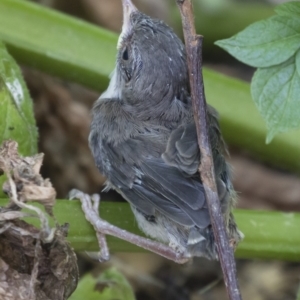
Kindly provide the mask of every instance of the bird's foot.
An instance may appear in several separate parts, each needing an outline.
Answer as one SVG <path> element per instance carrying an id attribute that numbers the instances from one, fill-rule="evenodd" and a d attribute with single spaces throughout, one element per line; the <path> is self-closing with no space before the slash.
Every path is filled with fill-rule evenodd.
<path id="1" fill-rule="evenodd" d="M 101 219 L 99 213 L 100 195 L 96 194 L 90 195 L 86 194 L 79 190 L 74 189 L 69 192 L 69 200 L 78 199 L 81 201 L 82 206 L 86 219 L 95 227 L 98 243 L 99 243 L 100 251 L 98 254 L 98 258 L 100 262 L 107 262 L 110 258 L 109 248 L 108 248 L 105 235 L 101 230 L 101 228 L 104 228 L 109 225 L 109 223 Z"/>
<path id="2" fill-rule="evenodd" d="M 90 196 L 78 190 L 72 190 L 69 194 L 69 199 L 80 199 L 84 213 L 86 218 L 93 226 L 97 234 L 97 238 L 99 243 L 100 248 L 99 259 L 101 261 L 107 261 L 109 258 L 109 250 L 106 242 L 105 235 L 111 235 L 136 245 L 150 251 L 169 259 L 178 263 L 184 263 L 188 261 L 191 257 L 184 251 L 179 251 L 168 246 L 164 244 L 136 235 L 117 227 L 101 219 L 99 212 L 100 195 L 94 195 Z"/>

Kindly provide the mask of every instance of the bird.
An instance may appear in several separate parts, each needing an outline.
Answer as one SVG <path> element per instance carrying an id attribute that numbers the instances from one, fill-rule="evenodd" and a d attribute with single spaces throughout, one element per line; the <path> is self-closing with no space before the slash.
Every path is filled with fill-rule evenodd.
<path id="1" fill-rule="evenodd" d="M 185 48 L 184 44 L 171 28 L 162 21 L 150 17 L 139 11 L 131 0 L 123 0 L 123 22 L 122 31 L 118 39 L 116 64 L 107 89 L 94 104 L 92 111 L 92 119 L 89 138 L 89 145 L 98 169 L 107 178 L 105 190 L 114 189 L 124 197 L 129 203 L 139 227 L 147 236 L 167 245 L 188 257 L 205 257 L 209 259 L 218 259 L 217 248 L 214 237 L 203 185 L 200 178 L 198 169 L 201 159 L 193 113 Z M 226 161 L 227 150 L 221 134 L 216 110 L 208 105 L 209 138 L 211 145 L 217 186 L 221 209 L 231 245 L 237 245 L 243 235 L 237 228 L 232 211 L 237 197 L 232 185 L 230 167 Z"/>

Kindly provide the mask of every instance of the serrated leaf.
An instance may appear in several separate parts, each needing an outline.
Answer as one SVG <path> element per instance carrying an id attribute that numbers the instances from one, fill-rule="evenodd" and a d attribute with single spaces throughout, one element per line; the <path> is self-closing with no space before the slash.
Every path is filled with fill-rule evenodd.
<path id="1" fill-rule="evenodd" d="M 0 41 L 0 143 L 6 139 L 13 139 L 17 141 L 19 145 L 19 152 L 24 155 L 31 155 L 37 152 L 37 130 L 33 113 L 33 105 L 19 68 L 13 59 L 6 50 L 4 45 Z"/>
<path id="2" fill-rule="evenodd" d="M 217 41 L 216 44 L 227 51 L 233 56 L 244 63 L 254 67 L 267 67 L 277 65 L 286 61 L 300 48 L 300 18 L 293 18 L 286 16 L 273 16 L 271 18 L 254 23 L 236 35 L 228 39 Z"/>
<path id="3" fill-rule="evenodd" d="M 257 70 L 254 74 L 251 85 L 251 91 L 253 99 L 260 112 L 267 124 L 268 131 L 267 140 L 268 144 L 277 133 L 300 127 L 300 77 L 296 69 L 294 57 L 288 61 L 280 65 L 268 68 L 262 68 Z"/>
<path id="4" fill-rule="evenodd" d="M 300 17 L 300 2 L 298 1 L 290 1 L 292 2 L 287 2 L 279 5 L 275 8 L 275 12 L 279 15 L 283 16 L 296 17 Z"/>
<path id="5" fill-rule="evenodd" d="M 80 300 L 84 299 L 95 300 L 116 300 L 114 299 L 123 300 L 134 300 L 135 298 L 134 294 L 130 285 L 125 277 L 118 271 L 114 268 L 110 268 L 102 273 L 98 278 L 94 278 L 92 275 L 87 275 L 83 277 L 80 281 L 76 290 L 69 300 Z"/>

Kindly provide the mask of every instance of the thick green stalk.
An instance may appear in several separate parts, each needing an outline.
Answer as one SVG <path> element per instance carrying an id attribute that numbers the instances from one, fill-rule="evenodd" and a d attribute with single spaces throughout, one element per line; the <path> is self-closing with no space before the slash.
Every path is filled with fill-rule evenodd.
<path id="1" fill-rule="evenodd" d="M 300 213 L 285 213 L 265 211 L 235 210 L 234 214 L 240 230 L 245 234 L 245 239 L 240 243 L 235 256 L 242 258 L 259 258 L 278 259 L 292 261 L 300 261 L 300 237 L 299 233 L 300 223 Z M 68 239 L 73 247 L 78 251 L 98 251 L 98 246 L 93 228 L 85 219 L 79 201 L 70 201 L 58 200 L 54 208 L 54 215 L 60 224 L 67 223 L 71 224 Z M 117 226 L 135 233 L 141 234 L 128 204 L 127 203 L 105 202 L 101 202 L 101 214 L 102 218 Z M 112 237 L 108 237 L 108 241 L 111 251 L 116 252 L 127 252 L 144 251 L 138 247 L 121 240 Z M 32 218 L 27 220 L 35 225 L 39 225 L 38 220 Z M 0 206 L 2 206 L 8 201 L 0 198 Z"/>
<path id="2" fill-rule="evenodd" d="M 35 67 L 46 72 L 69 80 L 78 82 L 99 90 L 105 89 L 108 81 L 108 77 L 114 66 L 116 50 L 117 36 L 113 33 L 77 19 L 33 3 L 22 0 L 0 0 L 0 39 L 5 42 L 10 53 L 21 63 Z"/>

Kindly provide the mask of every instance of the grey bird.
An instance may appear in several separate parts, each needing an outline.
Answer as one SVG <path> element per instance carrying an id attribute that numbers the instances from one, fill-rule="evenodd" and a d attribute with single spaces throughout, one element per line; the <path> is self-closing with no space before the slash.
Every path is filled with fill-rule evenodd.
<path id="1" fill-rule="evenodd" d="M 108 88 L 95 103 L 92 112 L 92 121 L 89 142 L 97 167 L 107 178 L 107 189 L 116 189 L 130 204 L 140 229 L 147 235 L 168 245 L 188 257 L 201 256 L 211 259 L 218 258 L 203 186 L 198 171 L 200 156 L 193 116 L 189 85 L 185 48 L 183 44 L 170 27 L 160 20 L 153 19 L 137 10 L 130 0 L 123 0 L 124 18 L 123 27 L 118 43 L 117 61 Z M 231 184 L 229 167 L 225 160 L 226 148 L 220 133 L 217 113 L 212 107 L 208 107 L 209 135 L 212 148 L 219 198 L 231 245 L 236 245 L 242 237 L 231 212 L 237 196 Z"/>

